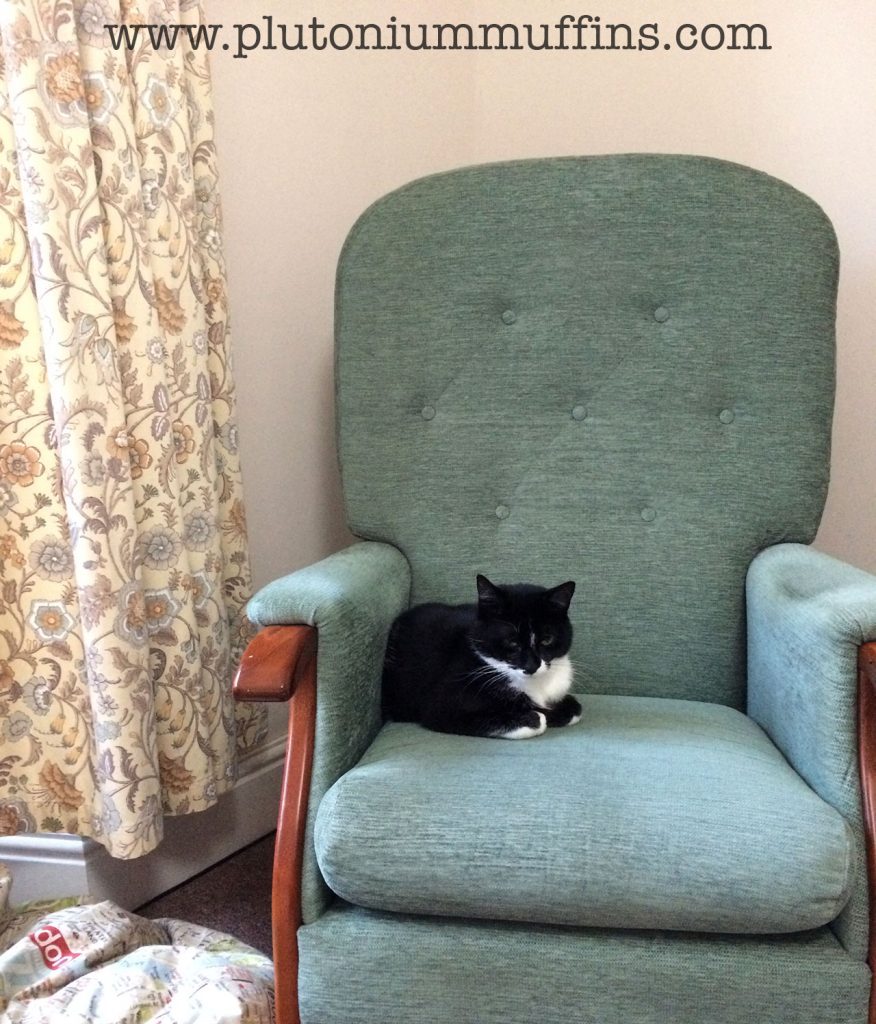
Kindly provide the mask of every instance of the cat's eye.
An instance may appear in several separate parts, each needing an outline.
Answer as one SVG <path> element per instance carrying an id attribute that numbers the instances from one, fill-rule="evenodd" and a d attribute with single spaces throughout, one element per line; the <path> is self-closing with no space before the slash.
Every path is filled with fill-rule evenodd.
<path id="1" fill-rule="evenodd" d="M 543 633 L 540 639 L 540 646 L 546 647 L 551 646 L 554 642 L 556 638 L 553 633 Z"/>
<path id="2" fill-rule="evenodd" d="M 517 640 L 509 639 L 504 641 L 504 645 L 505 649 L 509 652 L 516 652 L 520 650 L 520 644 Z"/>

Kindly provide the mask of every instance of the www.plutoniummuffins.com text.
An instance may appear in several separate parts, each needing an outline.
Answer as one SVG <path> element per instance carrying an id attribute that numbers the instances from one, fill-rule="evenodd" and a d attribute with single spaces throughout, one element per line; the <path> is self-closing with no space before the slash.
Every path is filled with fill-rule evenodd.
<path id="1" fill-rule="evenodd" d="M 104 27 L 115 50 L 188 48 L 227 51 L 235 58 L 244 59 L 257 52 L 390 51 L 592 51 L 596 52 L 735 51 L 743 52 L 771 50 L 766 26 L 759 23 L 685 23 L 665 28 L 655 21 L 637 25 L 603 20 L 600 16 L 566 14 L 550 22 L 528 23 L 491 23 L 405 22 L 392 17 L 381 23 L 321 22 L 316 16 L 306 21 L 282 22 L 267 14 L 257 22 L 235 23 L 180 24 L 168 23 L 108 24 Z"/>

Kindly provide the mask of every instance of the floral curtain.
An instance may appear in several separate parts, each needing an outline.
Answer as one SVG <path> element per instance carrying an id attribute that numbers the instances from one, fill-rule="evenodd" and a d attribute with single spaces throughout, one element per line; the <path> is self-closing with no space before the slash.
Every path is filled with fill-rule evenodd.
<path id="1" fill-rule="evenodd" d="M 265 716 L 253 706 L 234 709 L 229 694 L 230 675 L 248 634 L 242 608 L 250 588 L 236 431 L 207 56 L 187 46 L 113 50 L 104 28 L 105 23 L 197 22 L 201 13 L 194 2 L 91 0 L 4 0 L 0 4 L 0 832 L 65 831 L 94 836 L 116 857 L 135 857 L 155 848 L 162 836 L 162 815 L 204 810 L 234 783 L 236 751 L 261 741 Z"/>

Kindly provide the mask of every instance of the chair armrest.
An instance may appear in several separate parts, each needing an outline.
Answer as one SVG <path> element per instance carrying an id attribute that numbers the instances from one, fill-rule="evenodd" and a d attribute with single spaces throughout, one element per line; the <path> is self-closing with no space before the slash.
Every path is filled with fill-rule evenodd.
<path id="1" fill-rule="evenodd" d="M 267 626 L 248 644 L 234 678 L 232 689 L 234 699 L 248 702 L 285 701 L 290 699 L 299 687 L 300 681 L 310 662 L 316 655 L 317 631 L 314 627 L 303 625 Z"/>
<path id="2" fill-rule="evenodd" d="M 245 651 L 233 686 L 236 699 L 287 701 L 294 691 L 296 675 L 306 668 L 307 659 L 314 657 L 318 634 L 319 655 L 317 673 L 320 696 L 319 707 L 323 707 L 331 689 L 337 698 L 350 686 L 350 695 L 358 700 L 361 716 L 379 715 L 380 681 L 387 633 L 395 617 L 407 607 L 410 590 L 410 571 L 405 555 L 389 544 L 361 541 L 314 564 L 267 584 L 247 603 L 247 615 L 252 622 L 265 628 L 252 640 Z"/>
<path id="3" fill-rule="evenodd" d="M 300 894 L 294 894 L 295 910 L 291 918 L 308 923 L 319 916 L 331 897 L 321 879 L 313 851 L 312 832 L 316 811 L 325 792 L 340 776 L 358 762 L 379 729 L 382 667 L 389 628 L 397 615 L 407 607 L 410 594 L 410 569 L 405 555 L 389 544 L 361 541 L 317 563 L 268 584 L 252 598 L 246 610 L 250 620 L 264 628 L 246 649 L 234 693 L 240 699 L 284 700 L 294 696 L 290 709 L 290 736 L 278 844 L 291 851 L 301 849 Z M 315 690 L 315 740 L 311 713 L 298 709 L 299 697 L 308 705 Z M 312 747 L 312 768 L 302 747 Z M 314 652 L 316 656 L 315 686 L 312 672 Z M 293 760 L 301 756 L 301 764 L 293 769 Z M 292 853 L 279 859 L 289 864 Z M 275 903 L 278 887 L 275 875 Z"/>
<path id="4" fill-rule="evenodd" d="M 377 633 L 387 629 L 397 614 L 406 606 L 410 585 L 410 574 L 406 559 L 397 549 L 386 544 L 361 542 L 312 565 L 269 583 L 252 598 L 247 607 L 248 618 L 254 623 L 264 627 L 247 646 L 234 679 L 233 692 L 235 699 L 249 701 L 287 701 L 293 694 L 298 680 L 316 653 L 317 630 L 321 631 L 321 647 L 356 644 L 356 636 L 372 625 Z"/>
<path id="5" fill-rule="evenodd" d="M 858 647 L 876 637 L 876 577 L 801 544 L 780 544 L 762 551 L 750 565 L 746 586 L 748 629 L 748 713 L 766 730 L 800 774 L 831 804 L 841 800 L 843 774 L 856 757 L 855 719 Z"/>
<path id="6" fill-rule="evenodd" d="M 857 701 L 859 647 L 876 638 L 876 577 L 801 544 L 781 544 L 764 550 L 751 563 L 746 584 L 748 639 L 748 713 L 765 730 L 803 779 L 850 822 L 859 840 L 858 878 L 866 877 L 858 760 Z M 834 926 L 840 940 L 852 955 L 864 957 L 867 944 L 866 895 L 858 885 L 849 904 Z"/>
<path id="7" fill-rule="evenodd" d="M 392 545 L 376 542 L 358 542 L 314 564 L 271 582 L 257 592 L 247 605 L 247 616 L 258 626 L 304 624 L 332 630 L 347 620 L 368 620 L 388 626 L 398 613 L 406 607 L 410 589 L 410 570 L 405 556 Z"/>

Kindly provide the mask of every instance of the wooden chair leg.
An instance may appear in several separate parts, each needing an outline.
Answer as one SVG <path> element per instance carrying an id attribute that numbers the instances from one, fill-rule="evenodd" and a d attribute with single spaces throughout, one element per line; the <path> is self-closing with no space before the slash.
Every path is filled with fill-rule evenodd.
<path id="1" fill-rule="evenodd" d="M 874 974 L 874 983 L 871 987 L 869 1010 L 869 1024 L 876 1024 L 876 642 L 864 643 L 859 649 L 858 664 L 859 673 L 858 711 L 859 755 L 866 842 L 869 901 L 869 941 L 868 962 Z"/>
<path id="2" fill-rule="evenodd" d="M 297 932 L 302 922 L 301 903 L 301 885 L 305 834 L 315 734 L 316 700 L 317 629 L 303 625 L 280 625 L 265 628 L 248 644 L 233 684 L 234 699 L 252 701 L 291 701 L 286 756 L 274 852 L 272 906 L 272 931 L 275 983 L 275 1024 L 300 1024 L 298 996 L 298 957 Z"/>
<path id="3" fill-rule="evenodd" d="M 301 885 L 305 834 L 314 745 L 316 701 L 316 652 L 304 667 L 291 700 L 286 758 L 274 854 L 272 904 L 272 932 L 275 976 L 276 1024 L 299 1024 L 298 981 L 298 953 L 297 932 L 302 922 L 301 901 Z"/>

